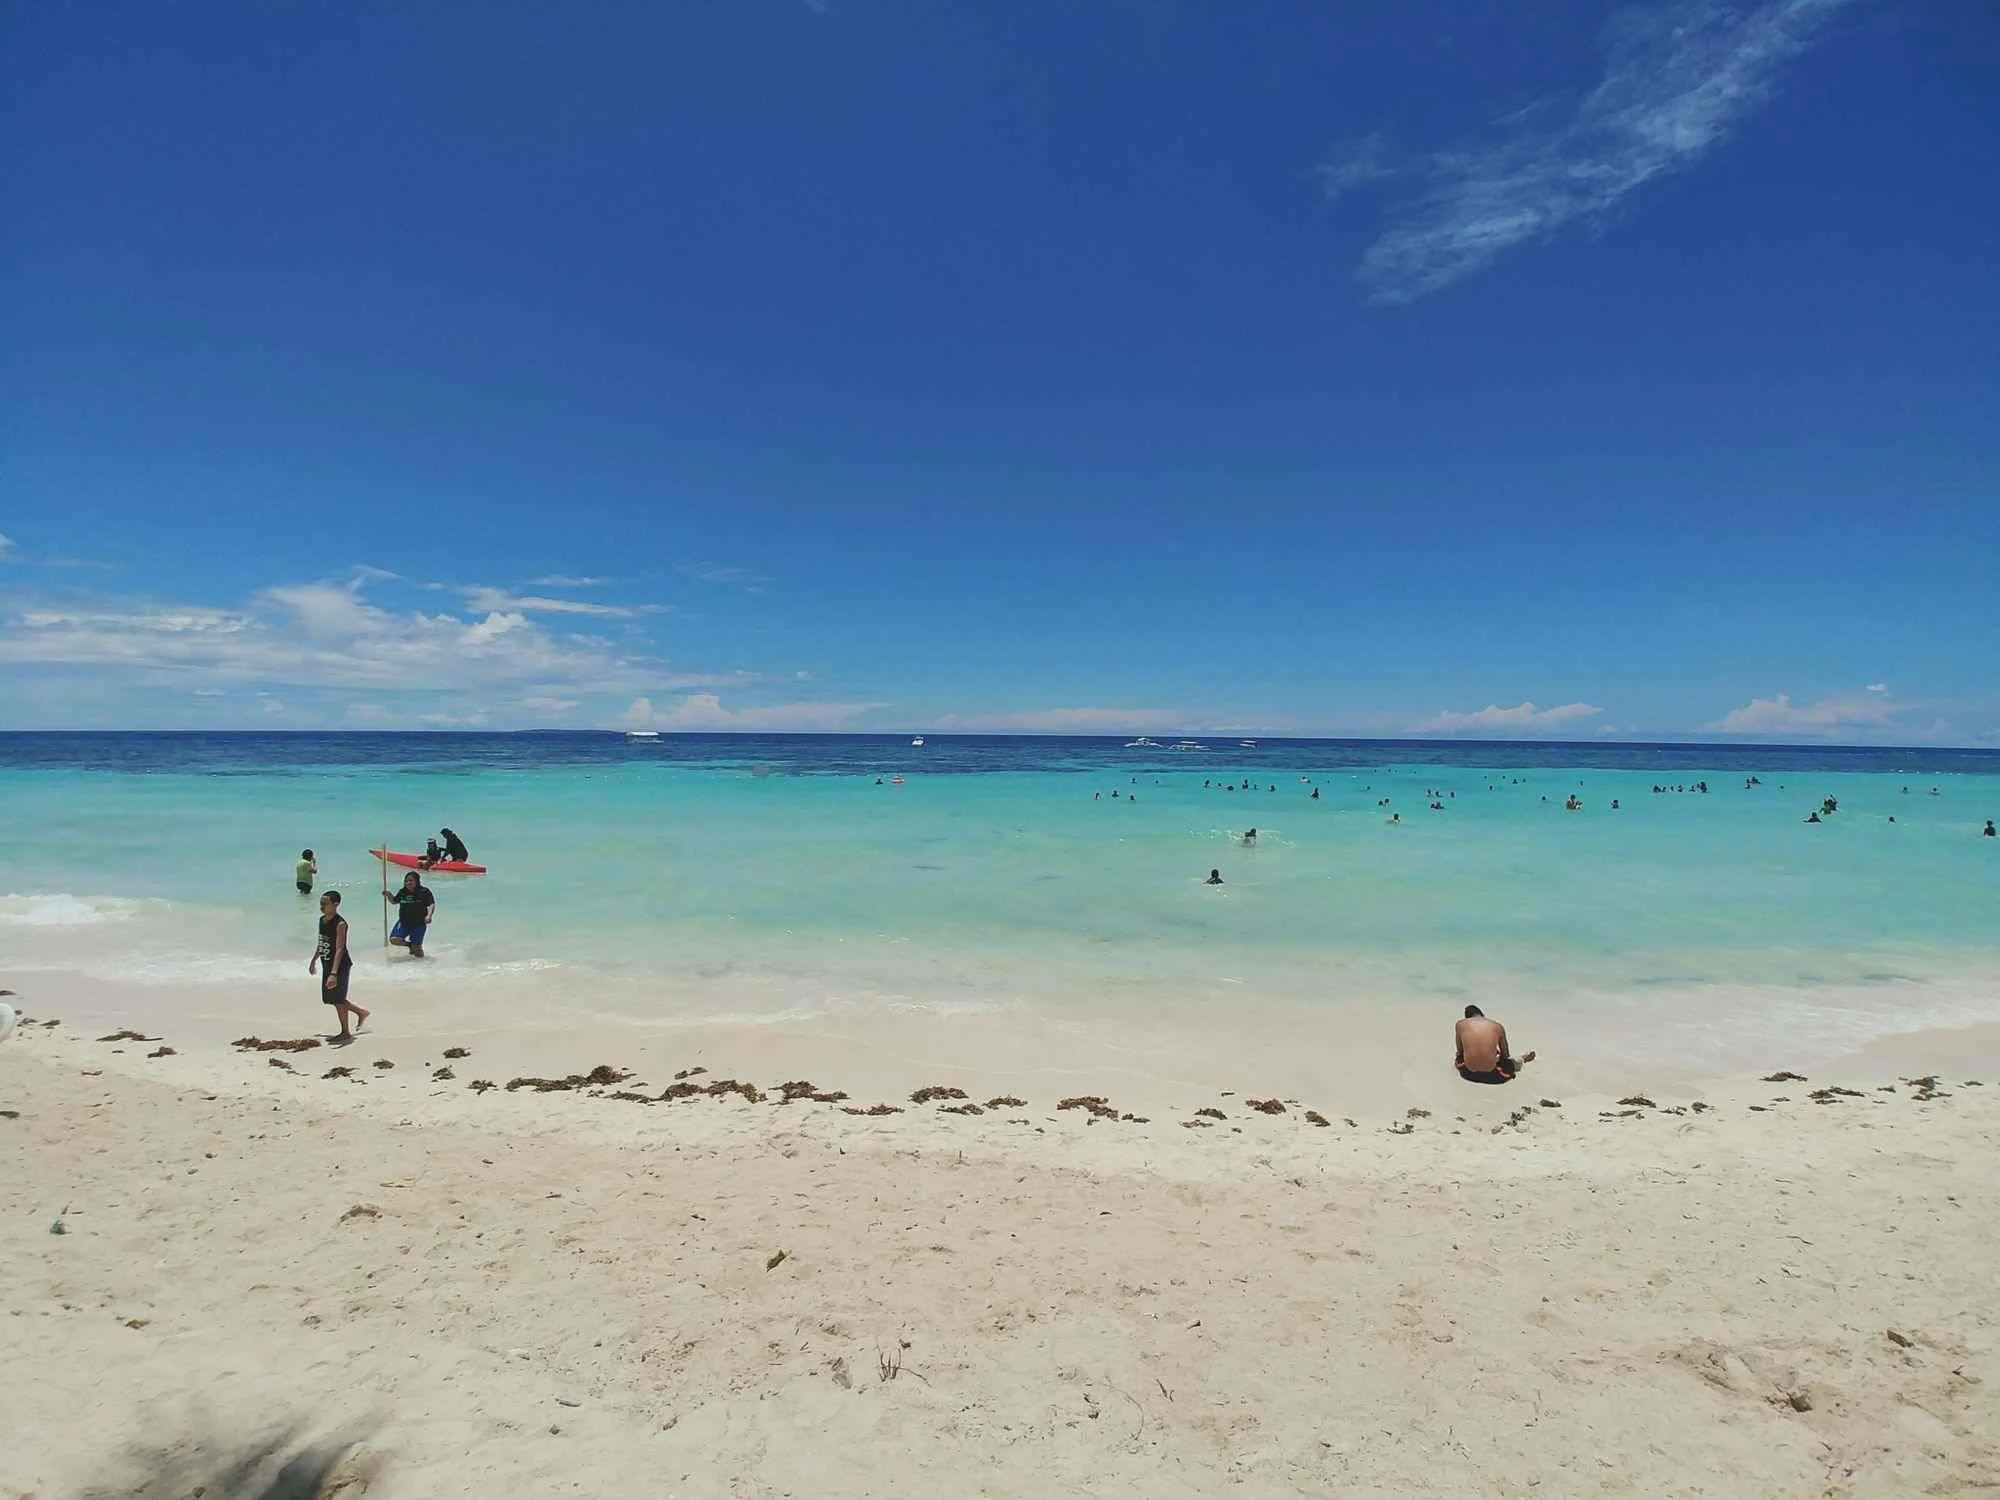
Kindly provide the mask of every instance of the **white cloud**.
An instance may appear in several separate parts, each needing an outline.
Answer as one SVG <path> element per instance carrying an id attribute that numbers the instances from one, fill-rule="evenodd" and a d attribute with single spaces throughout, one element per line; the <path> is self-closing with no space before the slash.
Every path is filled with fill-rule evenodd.
<path id="1" fill-rule="evenodd" d="M 1010 733 L 1148 733 L 1160 730 L 1192 732 L 1200 727 L 1201 716 L 1186 710 L 1169 708 L 1126 708 L 1061 707 L 1021 711 L 946 715 L 928 722 L 924 727 L 942 731 Z"/>
<path id="2" fill-rule="evenodd" d="M 665 730 L 832 731 L 851 727 L 854 720 L 885 705 L 879 702 L 819 702 L 757 705 L 740 708 L 728 708 L 715 693 L 695 692 L 670 705 L 658 706 L 647 696 L 636 697 L 619 719 L 627 727 Z"/>
<path id="3" fill-rule="evenodd" d="M 673 673 L 588 636 L 556 633 L 520 612 L 494 611 L 468 618 L 448 613 L 392 612 L 371 602 L 358 581 L 282 585 L 263 590 L 243 610 L 171 605 L 26 609 L 0 623 L 0 664 L 121 670 L 141 681 L 211 686 L 248 683 L 440 693 L 490 693 L 497 689 L 554 683 L 601 692 L 624 692 L 707 682 L 708 676 Z"/>
<path id="4" fill-rule="evenodd" d="M 1396 169 L 1389 163 L 1384 138 L 1378 132 L 1338 150 L 1315 171 L 1328 200 L 1335 200 L 1357 187 L 1396 176 Z"/>
<path id="5" fill-rule="evenodd" d="M 1604 75 L 1564 118 L 1546 124 L 1542 108 L 1519 111 L 1501 121 L 1497 137 L 1435 153 L 1415 169 L 1423 184 L 1390 211 L 1387 227 L 1364 254 L 1357 273 L 1374 302 L 1405 303 L 1457 282 L 1517 246 L 1550 238 L 1572 224 L 1599 221 L 1626 196 L 1661 175 L 1688 167 L 1719 144 L 1770 95 L 1778 70 L 1807 48 L 1827 22 L 1857 0 L 1759 0 L 1735 5 L 1720 0 L 1675 0 L 1623 13 L 1610 29 Z M 1358 156 L 1328 181 L 1338 192 L 1384 172 L 1378 151 Z"/>
<path id="6" fill-rule="evenodd" d="M 1874 683 L 1866 685 L 1864 690 L 1869 693 L 1874 694 L 1885 694 L 1889 692 L 1889 685 L 1885 683 Z"/>
<path id="7" fill-rule="evenodd" d="M 0 559 L 3 559 L 16 549 L 16 545 L 5 533 L 0 533 Z"/>
<path id="8" fill-rule="evenodd" d="M 607 584 L 609 580 L 597 577 L 559 574 L 552 574 L 530 580 L 531 586 L 580 589 L 597 587 Z"/>
<path id="9" fill-rule="evenodd" d="M 699 582 L 715 585 L 732 585 L 754 589 L 771 581 L 765 574 L 751 568 L 704 562 L 679 568 L 682 574 Z"/>
<path id="10" fill-rule="evenodd" d="M 1887 696 L 1886 684 L 1859 692 L 1833 695 L 1809 704 L 1795 703 L 1789 695 L 1781 692 L 1769 699 L 1755 699 L 1703 728 L 1708 732 L 1759 736 L 1802 735 L 1813 737 L 1843 737 L 1855 732 L 1887 729 L 1895 725 L 1908 709 Z"/>
<path id="11" fill-rule="evenodd" d="M 1445 711 L 1414 727 L 1412 732 L 1422 734 L 1502 731 L 1514 733 L 1541 734 L 1571 726 L 1602 713 L 1602 708 L 1578 702 L 1541 709 L 1530 700 L 1513 706 L 1489 705 L 1475 712 Z"/>
<path id="12" fill-rule="evenodd" d="M 649 605 L 618 605 L 533 595 L 519 595 L 503 589 L 486 586 L 468 586 L 459 590 L 465 597 L 469 608 L 482 612 L 565 614 L 607 618 L 630 618 L 639 615 L 665 612 L 665 606 Z"/>

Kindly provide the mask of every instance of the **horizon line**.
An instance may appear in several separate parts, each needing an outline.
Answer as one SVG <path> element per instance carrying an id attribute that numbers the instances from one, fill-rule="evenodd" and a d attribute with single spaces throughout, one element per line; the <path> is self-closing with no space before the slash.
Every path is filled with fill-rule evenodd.
<path id="1" fill-rule="evenodd" d="M 1583 748 L 1618 746 L 1637 748 L 1678 748 L 1952 752 L 2000 756 L 2000 746 L 1773 740 L 1748 737 L 1727 740 L 1688 738 L 1642 739 L 1606 736 L 1577 740 L 1542 737 L 1515 739 L 1449 735 L 1320 735 L 1242 734 L 1232 731 L 1211 737 L 1277 743 L 1472 745 Z M 236 728 L 0 729 L 0 737 L 27 736 L 253 735 L 263 737 L 337 736 L 363 738 L 507 737 L 524 735 L 624 737 L 629 731 L 617 727 L 463 728 L 384 729 L 380 728 Z M 657 731 L 658 738 L 898 739 L 911 734 L 942 740 L 1116 740 L 1129 731 L 1096 732 L 1004 731 L 973 733 L 914 730 L 764 730 L 682 729 Z M 1156 748 L 1171 749 L 1170 741 L 1161 741 Z M 1204 748 L 1242 748 L 1240 744 Z"/>

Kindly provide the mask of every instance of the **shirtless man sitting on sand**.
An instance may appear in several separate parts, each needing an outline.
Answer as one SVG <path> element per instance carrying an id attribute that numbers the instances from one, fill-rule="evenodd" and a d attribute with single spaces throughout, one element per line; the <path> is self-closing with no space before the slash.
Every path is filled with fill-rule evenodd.
<path id="1" fill-rule="evenodd" d="M 1537 1053 L 1530 1051 L 1518 1060 L 1511 1055 L 1504 1025 L 1485 1016 L 1478 1006 L 1467 1004 L 1463 1018 L 1455 1024 L 1456 1048 L 1455 1065 L 1461 1077 L 1468 1081 L 1490 1084 L 1503 1084 L 1511 1081 L 1524 1066 L 1535 1059 Z"/>

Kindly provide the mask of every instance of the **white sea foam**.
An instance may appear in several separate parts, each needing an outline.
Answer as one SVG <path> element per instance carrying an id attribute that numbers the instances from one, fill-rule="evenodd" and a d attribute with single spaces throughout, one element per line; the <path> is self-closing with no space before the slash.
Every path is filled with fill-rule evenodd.
<path id="1" fill-rule="evenodd" d="M 167 903 L 99 896 L 91 897 L 58 892 L 0 895 L 0 924 L 19 927 L 48 928 L 79 927 L 129 920 L 149 907 L 165 907 Z"/>

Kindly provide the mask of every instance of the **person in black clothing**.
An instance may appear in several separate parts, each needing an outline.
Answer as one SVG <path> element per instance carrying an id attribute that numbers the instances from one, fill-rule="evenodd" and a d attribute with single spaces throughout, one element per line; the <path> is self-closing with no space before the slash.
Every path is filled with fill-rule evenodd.
<path id="1" fill-rule="evenodd" d="M 413 958 L 421 959 L 425 956 L 423 946 L 426 932 L 434 914 L 434 896 L 422 883 L 416 871 L 406 873 L 400 890 L 384 893 L 386 899 L 395 901 L 398 908 L 398 918 L 389 937 L 390 945 L 407 948 Z"/>
<path id="2" fill-rule="evenodd" d="M 440 837 L 443 841 L 444 857 L 454 862 L 469 862 L 469 853 L 464 843 L 457 834 L 447 827 L 440 830 Z"/>
<path id="3" fill-rule="evenodd" d="M 336 1044 L 350 1042 L 371 1014 L 368 1010 L 352 1004 L 347 997 L 353 960 L 348 947 L 348 925 L 339 912 L 341 897 L 339 891 L 328 891 L 321 896 L 316 947 L 308 966 L 309 973 L 322 973 L 322 1001 L 335 1007 L 340 1029 Z"/>
<path id="4" fill-rule="evenodd" d="M 437 838 L 427 838 L 426 849 L 421 861 L 421 868 L 428 869 L 432 867 L 445 857 L 444 852 L 440 847 Z"/>

